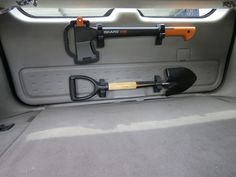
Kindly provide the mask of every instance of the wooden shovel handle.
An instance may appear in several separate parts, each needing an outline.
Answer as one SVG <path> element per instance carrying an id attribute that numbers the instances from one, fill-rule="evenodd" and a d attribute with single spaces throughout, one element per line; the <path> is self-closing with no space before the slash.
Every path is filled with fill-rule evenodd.
<path id="1" fill-rule="evenodd" d="M 108 90 L 121 90 L 136 89 L 137 87 L 137 83 L 135 82 L 117 82 L 115 83 L 109 83 L 108 86 Z"/>

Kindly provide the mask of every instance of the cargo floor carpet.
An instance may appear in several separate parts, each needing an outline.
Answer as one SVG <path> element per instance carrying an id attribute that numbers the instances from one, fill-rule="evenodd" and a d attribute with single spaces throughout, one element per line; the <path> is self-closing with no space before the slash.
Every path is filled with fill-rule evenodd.
<path id="1" fill-rule="evenodd" d="M 33 112 L 30 112 L 19 115 L 14 116 L 10 118 L 1 120 L 0 123 L 1 124 L 10 124 L 14 123 L 14 126 L 9 130 L 0 132 L 0 157 L 11 145 L 24 131 L 30 123 L 36 116 L 39 112 L 37 111 Z"/>
<path id="2" fill-rule="evenodd" d="M 21 135 L 0 158 L 0 176 L 3 177 L 224 177 L 236 177 L 236 101 L 232 99 L 212 97 L 199 97 L 172 98 L 160 100 L 128 103 L 105 104 L 81 106 L 57 107 L 49 107 L 38 115 Z"/>

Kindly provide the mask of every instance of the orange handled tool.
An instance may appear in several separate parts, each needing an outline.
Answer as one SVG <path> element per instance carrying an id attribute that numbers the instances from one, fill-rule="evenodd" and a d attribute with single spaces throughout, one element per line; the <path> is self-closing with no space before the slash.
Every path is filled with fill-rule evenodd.
<path id="1" fill-rule="evenodd" d="M 76 21 L 71 21 L 71 23 L 65 28 L 64 33 L 64 39 L 65 49 L 68 55 L 74 58 L 74 62 L 77 64 L 86 64 L 96 62 L 98 61 L 100 56 L 98 50 L 97 52 L 94 42 L 95 40 L 97 48 L 103 48 L 105 45 L 105 38 L 131 37 L 150 36 L 155 36 L 155 45 L 162 45 L 162 42 L 165 37 L 177 36 L 182 37 L 186 40 L 192 39 L 196 32 L 196 28 L 192 26 L 188 27 L 167 27 L 163 24 L 160 24 L 155 27 L 110 27 L 99 25 L 91 27 L 89 21 L 85 20 L 84 21 L 82 17 L 78 17 Z M 75 47 L 76 51 L 71 50 L 69 43 L 69 31 L 72 27 L 74 30 L 74 39 Z"/>

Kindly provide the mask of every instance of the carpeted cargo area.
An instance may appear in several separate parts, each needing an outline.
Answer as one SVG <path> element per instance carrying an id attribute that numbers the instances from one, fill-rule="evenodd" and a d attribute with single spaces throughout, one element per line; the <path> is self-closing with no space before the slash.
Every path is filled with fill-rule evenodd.
<path id="1" fill-rule="evenodd" d="M 236 100 L 225 98 L 196 96 L 192 97 L 174 98 L 140 102 L 121 103 L 63 107 L 49 107 L 38 115 L 30 124 L 27 128 L 0 158 L 0 176 L 3 177 L 201 177 L 220 177 L 224 176 L 231 177 L 236 177 Z"/>
<path id="2" fill-rule="evenodd" d="M 35 111 L 33 112 L 29 112 L 19 115 L 14 116 L 7 119 L 4 119 L 0 121 L 0 126 L 1 124 L 5 124 L 7 125 L 13 123 L 14 123 L 14 125 L 10 130 L 1 132 L 0 130 L 0 158 L 4 153 L 11 145 L 14 141 L 18 139 L 18 138 L 24 131 L 28 127 L 30 123 L 36 116 L 39 112 L 40 111 Z"/>

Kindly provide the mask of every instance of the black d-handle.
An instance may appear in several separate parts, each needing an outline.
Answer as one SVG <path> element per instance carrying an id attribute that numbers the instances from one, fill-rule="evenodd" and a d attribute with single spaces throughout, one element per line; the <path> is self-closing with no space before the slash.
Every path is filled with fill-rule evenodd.
<path id="1" fill-rule="evenodd" d="M 69 80 L 70 94 L 72 100 L 75 101 L 81 101 L 89 99 L 97 94 L 99 90 L 99 83 L 95 80 L 94 79 L 87 76 L 79 75 L 73 75 L 75 76 L 70 76 Z M 76 81 L 78 81 L 79 80 L 84 80 L 90 82 L 92 85 L 93 89 L 89 94 L 85 96 L 81 96 L 80 98 L 79 94 L 79 90 L 77 93 L 77 89 L 78 90 L 76 85 Z"/>

